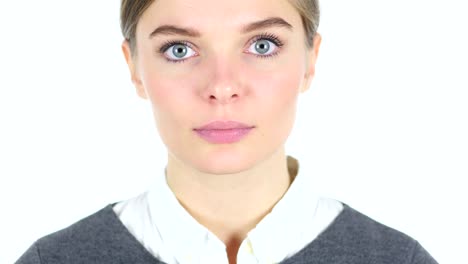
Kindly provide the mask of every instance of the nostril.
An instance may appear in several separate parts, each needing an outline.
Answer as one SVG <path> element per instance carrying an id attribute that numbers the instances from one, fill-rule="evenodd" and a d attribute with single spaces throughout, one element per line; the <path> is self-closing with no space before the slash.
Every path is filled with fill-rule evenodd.
<path id="1" fill-rule="evenodd" d="M 210 93 L 208 99 L 210 101 L 217 101 L 225 103 L 238 100 L 240 97 L 239 93 L 229 93 L 221 94 Z"/>

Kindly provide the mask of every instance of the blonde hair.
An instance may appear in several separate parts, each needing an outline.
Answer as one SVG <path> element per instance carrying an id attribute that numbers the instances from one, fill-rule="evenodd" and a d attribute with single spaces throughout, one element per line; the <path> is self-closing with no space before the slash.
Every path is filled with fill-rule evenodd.
<path id="1" fill-rule="evenodd" d="M 124 37 L 129 43 L 133 55 L 136 50 L 136 29 L 139 21 L 142 15 L 155 0 L 121 0 L 120 19 L 121 30 Z M 313 46 L 313 39 L 317 31 L 319 24 L 320 16 L 320 12 L 318 0 L 288 0 L 296 9 L 300 14 L 305 33 L 306 44 L 309 48 Z"/>

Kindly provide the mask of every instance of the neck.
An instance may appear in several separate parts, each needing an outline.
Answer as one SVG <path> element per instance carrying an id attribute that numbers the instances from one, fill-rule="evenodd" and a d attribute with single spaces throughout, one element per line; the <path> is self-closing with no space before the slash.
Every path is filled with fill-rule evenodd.
<path id="1" fill-rule="evenodd" d="M 286 158 L 283 147 L 279 151 L 249 170 L 231 174 L 217 175 L 204 173 L 183 165 L 175 159 L 170 157 L 166 171 L 168 185 L 184 208 L 199 222 L 215 234 L 226 244 L 242 241 L 250 230 L 254 228 L 261 219 L 270 212 L 274 205 L 278 202 L 288 189 L 294 175 L 290 175 Z"/>

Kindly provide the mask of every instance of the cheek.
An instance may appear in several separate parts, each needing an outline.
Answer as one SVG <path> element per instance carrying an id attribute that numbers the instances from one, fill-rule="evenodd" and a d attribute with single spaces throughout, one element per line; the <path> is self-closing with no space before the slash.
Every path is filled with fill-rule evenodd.
<path id="1" fill-rule="evenodd" d="M 298 63 L 286 65 L 280 69 L 276 70 L 256 81 L 260 84 L 256 90 L 260 99 L 264 105 L 263 109 L 266 111 L 265 115 L 273 119 L 278 119 L 280 116 L 287 119 L 294 114 L 296 106 L 297 98 L 299 94 L 300 86 L 303 79 L 303 70 Z"/>
<path id="2" fill-rule="evenodd" d="M 185 80 L 176 80 L 161 76 L 153 75 L 145 79 L 144 84 L 146 88 L 152 107 L 155 124 L 157 128 L 160 137 L 169 150 L 175 151 L 191 145 L 190 136 L 193 119 L 194 108 L 192 103 L 193 99 L 193 95 L 190 91 L 189 83 Z"/>
<path id="3" fill-rule="evenodd" d="M 142 80 L 152 106 L 155 121 L 159 131 L 164 138 L 171 138 L 172 132 L 191 125 L 186 122 L 191 119 L 186 113 L 194 113 L 194 106 L 189 102 L 193 102 L 193 92 L 191 88 L 191 78 L 171 78 L 164 74 L 164 72 L 160 73 L 156 71 L 150 71 L 143 75 Z"/>
<path id="4" fill-rule="evenodd" d="M 289 136 L 294 124 L 296 113 L 297 100 L 300 92 L 300 86 L 303 80 L 304 70 L 299 63 L 285 64 L 267 73 L 258 74 L 256 78 L 250 76 L 252 90 L 255 95 L 252 100 L 253 102 L 253 116 L 257 119 L 259 127 L 258 134 L 258 144 L 262 144 L 272 146 L 277 146 L 283 144 Z"/>
<path id="5" fill-rule="evenodd" d="M 179 118 L 174 118 L 188 111 L 189 111 L 190 106 L 189 102 L 193 100 L 191 92 L 190 94 L 190 89 L 183 89 L 188 87 L 183 82 L 179 81 L 169 80 L 152 78 L 148 83 L 147 89 L 149 94 L 149 97 L 152 103 L 155 113 L 158 117 L 167 116 L 173 119 L 173 121 L 179 120 Z"/>

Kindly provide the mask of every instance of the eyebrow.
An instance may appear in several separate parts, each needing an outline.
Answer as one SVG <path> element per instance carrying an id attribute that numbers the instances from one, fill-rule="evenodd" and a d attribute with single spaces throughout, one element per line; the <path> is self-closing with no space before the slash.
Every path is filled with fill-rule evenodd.
<path id="1" fill-rule="evenodd" d="M 283 19 L 279 17 L 273 17 L 251 23 L 246 25 L 241 28 L 241 32 L 243 34 L 258 30 L 273 27 L 280 27 L 285 28 L 292 31 L 293 26 Z M 181 35 L 191 37 L 200 37 L 202 33 L 192 28 L 186 28 L 180 27 L 173 25 L 162 25 L 155 29 L 149 36 L 150 39 L 160 34 L 171 35 Z"/>

